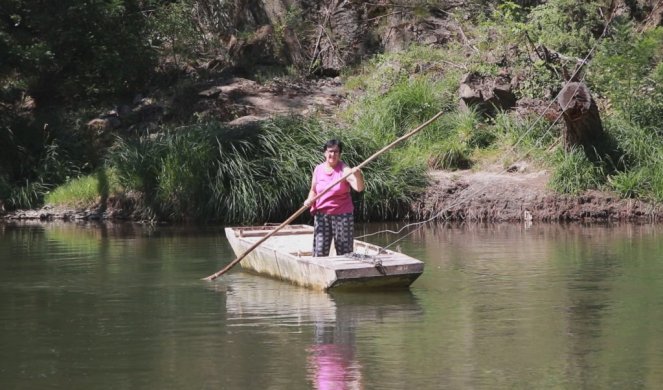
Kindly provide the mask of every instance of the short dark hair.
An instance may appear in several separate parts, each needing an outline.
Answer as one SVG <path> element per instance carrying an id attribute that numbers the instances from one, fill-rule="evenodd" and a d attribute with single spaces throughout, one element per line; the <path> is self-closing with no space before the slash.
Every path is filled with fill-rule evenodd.
<path id="1" fill-rule="evenodd" d="M 323 144 L 322 151 L 325 152 L 326 152 L 328 148 L 336 146 L 338 146 L 339 152 L 342 152 L 342 142 L 336 139 L 332 139 L 327 141 Z"/>

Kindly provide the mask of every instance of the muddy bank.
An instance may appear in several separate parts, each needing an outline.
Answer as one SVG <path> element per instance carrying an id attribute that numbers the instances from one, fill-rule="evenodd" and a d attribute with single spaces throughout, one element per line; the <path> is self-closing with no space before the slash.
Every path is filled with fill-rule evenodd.
<path id="1" fill-rule="evenodd" d="M 660 207 L 641 201 L 629 199 L 621 199 L 613 194 L 596 191 L 589 191 L 578 196 L 556 194 L 547 187 L 549 177 L 546 171 L 527 173 L 479 172 L 466 171 L 456 172 L 432 171 L 432 184 L 421 198 L 412 207 L 412 212 L 416 219 L 426 220 L 435 217 L 455 221 L 492 222 L 519 222 L 524 221 L 567 222 L 571 221 L 586 222 L 612 221 L 629 222 L 663 222 L 663 214 Z"/>

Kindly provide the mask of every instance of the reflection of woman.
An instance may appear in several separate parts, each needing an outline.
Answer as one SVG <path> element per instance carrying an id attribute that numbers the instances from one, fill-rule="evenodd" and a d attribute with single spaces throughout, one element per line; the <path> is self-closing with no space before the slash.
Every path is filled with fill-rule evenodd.
<path id="1" fill-rule="evenodd" d="M 313 172 L 310 192 L 304 204 L 311 207 L 311 212 L 314 216 L 314 231 L 313 256 L 328 256 L 333 237 L 337 256 L 353 252 L 354 232 L 353 205 L 350 193 L 351 188 L 359 192 L 363 191 L 365 186 L 363 175 L 359 169 L 349 167 L 339 158 L 342 151 L 342 143 L 337 140 L 329 140 L 323 146 L 325 161 L 317 166 Z M 335 185 L 313 203 L 312 199 L 331 185 L 345 176 L 348 175 L 346 179 Z"/>
<path id="2" fill-rule="evenodd" d="M 361 388 L 361 376 L 359 367 L 354 358 L 354 352 L 351 345 L 328 344 L 320 344 L 312 347 L 310 351 L 312 360 L 311 364 L 314 371 L 312 380 L 314 384 L 314 389 L 318 390 L 339 389 L 357 389 Z"/>
<path id="3" fill-rule="evenodd" d="M 362 388 L 361 377 L 361 368 L 355 356 L 354 326 L 349 319 L 338 318 L 334 326 L 327 326 L 323 323 L 317 323 L 315 330 L 315 342 L 308 350 L 309 355 L 308 359 L 309 377 L 313 384 L 313 388 L 317 390 L 328 390 L 332 389 L 343 390 L 353 390 Z"/>

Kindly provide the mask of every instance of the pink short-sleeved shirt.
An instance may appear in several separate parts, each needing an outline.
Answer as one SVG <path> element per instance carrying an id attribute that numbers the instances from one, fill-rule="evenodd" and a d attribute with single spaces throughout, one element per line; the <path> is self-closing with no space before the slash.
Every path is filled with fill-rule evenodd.
<path id="1" fill-rule="evenodd" d="M 317 199 L 315 203 L 311 208 L 311 213 L 318 212 L 333 215 L 344 214 L 353 212 L 353 205 L 350 192 L 351 188 L 349 183 L 345 180 L 343 180 Z M 325 163 L 319 164 L 315 169 L 313 175 L 316 183 L 314 189 L 317 195 L 322 192 L 331 185 L 343 177 L 343 171 L 346 165 L 339 161 L 331 172 L 327 173 L 325 169 Z"/>

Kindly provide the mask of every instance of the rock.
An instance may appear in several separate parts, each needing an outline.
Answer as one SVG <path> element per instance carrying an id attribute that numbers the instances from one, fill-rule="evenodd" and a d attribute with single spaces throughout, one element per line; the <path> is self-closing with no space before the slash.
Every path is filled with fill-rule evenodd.
<path id="1" fill-rule="evenodd" d="M 218 86 L 216 86 L 205 90 L 198 93 L 198 96 L 209 99 L 210 98 L 217 98 L 222 92 L 222 87 Z"/>
<path id="2" fill-rule="evenodd" d="M 229 122 L 228 121 L 228 125 L 235 126 L 247 126 L 259 123 L 260 122 L 268 119 L 269 118 L 255 116 L 251 115 L 246 115 L 248 116 L 243 116 L 235 119 Z"/>
<path id="3" fill-rule="evenodd" d="M 509 110 L 516 106 L 516 96 L 512 91 L 510 75 L 505 74 L 494 76 L 487 76 L 474 72 L 465 74 L 462 78 L 459 89 L 459 93 L 461 100 L 461 108 L 475 108 L 480 112 L 492 117 L 500 110 Z"/>

